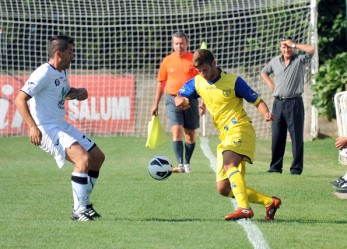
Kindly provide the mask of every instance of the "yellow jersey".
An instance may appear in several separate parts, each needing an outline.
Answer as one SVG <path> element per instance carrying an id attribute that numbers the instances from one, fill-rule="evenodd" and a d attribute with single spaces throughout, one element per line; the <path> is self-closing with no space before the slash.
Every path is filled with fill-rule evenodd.
<path id="1" fill-rule="evenodd" d="M 251 120 L 247 115 L 243 107 L 243 99 L 255 105 L 262 99 L 259 96 L 242 78 L 230 73 L 225 72 L 221 70 L 220 76 L 212 82 L 209 82 L 200 75 L 196 76 L 190 80 L 179 90 L 178 94 L 191 99 L 194 98 L 202 97 L 207 108 L 211 115 L 215 127 L 221 134 L 221 138 L 230 129 L 234 126 L 238 126 L 245 122 L 250 122 Z"/>

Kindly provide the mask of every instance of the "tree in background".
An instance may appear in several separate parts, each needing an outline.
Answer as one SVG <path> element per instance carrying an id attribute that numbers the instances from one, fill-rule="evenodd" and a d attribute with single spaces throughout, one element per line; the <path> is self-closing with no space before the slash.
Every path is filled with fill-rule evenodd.
<path id="1" fill-rule="evenodd" d="M 336 0 L 332 2 L 331 0 L 320 0 L 318 4 L 318 41 L 319 63 L 320 65 L 319 70 L 315 77 L 316 82 L 313 86 L 313 97 L 312 104 L 316 106 L 319 114 L 326 117 L 330 120 L 336 117 L 334 103 L 334 95 L 339 92 L 345 90 L 345 86 L 347 83 L 347 35 L 346 4 L 345 0 Z"/>

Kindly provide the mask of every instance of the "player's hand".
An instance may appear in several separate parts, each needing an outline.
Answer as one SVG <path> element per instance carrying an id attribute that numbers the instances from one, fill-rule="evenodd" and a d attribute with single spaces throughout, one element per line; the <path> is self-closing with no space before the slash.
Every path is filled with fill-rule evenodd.
<path id="1" fill-rule="evenodd" d="M 273 121 L 274 119 L 274 117 L 272 113 L 266 113 L 264 116 L 266 122 Z"/>
<path id="2" fill-rule="evenodd" d="M 337 149 L 343 149 L 347 147 L 347 137 L 338 137 L 336 140 L 335 145 Z"/>
<path id="3" fill-rule="evenodd" d="M 83 88 L 80 88 L 76 90 L 76 99 L 80 101 L 84 100 L 88 98 L 88 93 L 87 89 Z"/>
<path id="4" fill-rule="evenodd" d="M 67 94 L 66 99 L 71 100 L 76 99 L 80 101 L 84 100 L 88 98 L 88 93 L 86 89 L 85 88 L 81 88 L 75 89 L 77 88 L 71 88 L 70 92 Z"/>
<path id="5" fill-rule="evenodd" d="M 42 138 L 42 134 L 40 130 L 36 127 L 38 126 L 32 126 L 31 128 L 30 126 L 29 134 L 31 143 L 32 143 L 37 146 L 39 146 L 41 143 Z"/>
<path id="6" fill-rule="evenodd" d="M 190 108 L 189 99 L 178 95 L 178 96 L 175 97 L 175 103 L 176 107 L 180 109 L 181 110 L 185 110 L 189 108 Z"/>

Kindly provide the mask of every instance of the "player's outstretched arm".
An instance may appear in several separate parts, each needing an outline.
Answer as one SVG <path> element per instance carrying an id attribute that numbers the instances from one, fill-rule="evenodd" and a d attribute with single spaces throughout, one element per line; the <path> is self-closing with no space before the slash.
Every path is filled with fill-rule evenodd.
<path id="1" fill-rule="evenodd" d="M 336 140 L 335 145 L 337 149 L 342 149 L 347 148 L 347 137 L 338 137 Z"/>
<path id="2" fill-rule="evenodd" d="M 269 122 L 267 121 L 273 121 L 274 119 L 274 117 L 272 113 L 270 113 L 268 108 L 266 104 L 263 100 L 260 100 L 260 101 L 256 106 L 258 110 L 263 116 L 265 120 L 265 121 Z"/>

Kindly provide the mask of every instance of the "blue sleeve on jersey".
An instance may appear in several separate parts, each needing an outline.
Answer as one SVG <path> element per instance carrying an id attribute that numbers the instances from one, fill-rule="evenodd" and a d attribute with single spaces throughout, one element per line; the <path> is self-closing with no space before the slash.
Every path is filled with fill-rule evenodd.
<path id="1" fill-rule="evenodd" d="M 253 90 L 241 77 L 238 77 L 235 84 L 235 92 L 237 97 L 243 98 L 248 102 L 253 103 L 257 100 L 258 96 L 258 93 Z"/>
<path id="2" fill-rule="evenodd" d="M 186 82 L 178 92 L 178 94 L 184 97 L 191 99 L 195 99 L 200 97 L 197 93 L 195 87 L 195 77 Z"/>

